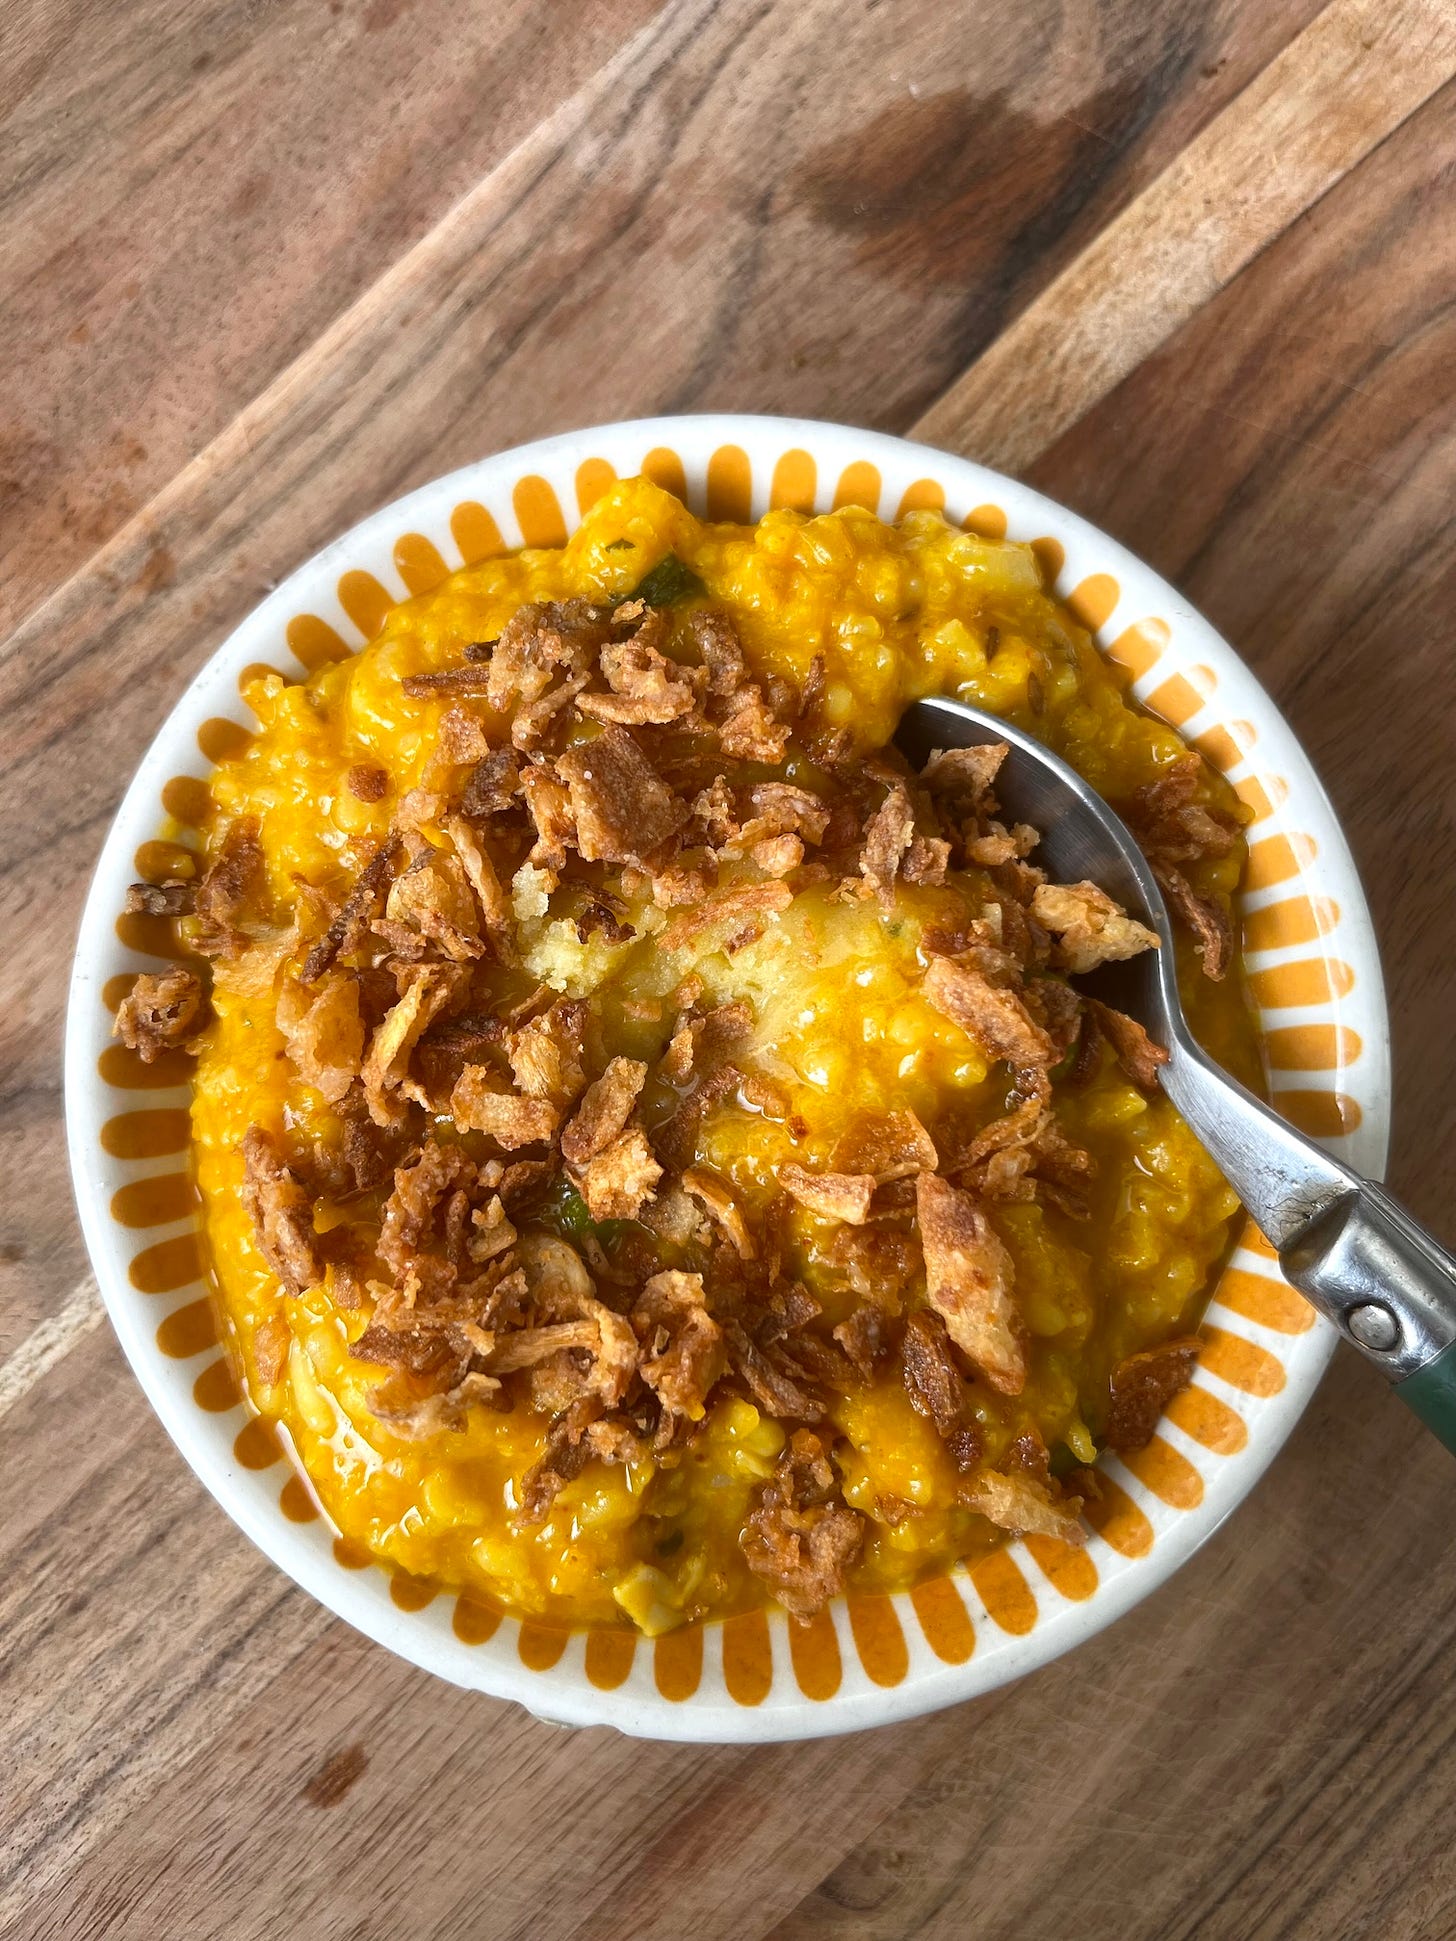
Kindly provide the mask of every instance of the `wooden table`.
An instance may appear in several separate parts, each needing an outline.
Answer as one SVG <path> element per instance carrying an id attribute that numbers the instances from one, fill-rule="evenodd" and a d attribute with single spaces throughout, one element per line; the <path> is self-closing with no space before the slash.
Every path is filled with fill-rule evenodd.
<path id="1" fill-rule="evenodd" d="M 1450 1240 L 1456 1136 L 1453 1034 L 1456 493 L 1456 17 L 1449 0 L 671 0 L 10 0 L 0 19 L 0 597 L 5 851 L 0 1239 L 0 1793 L 0 1937 L 592 1937 L 952 1938 L 1413 1937 L 1455 1933 L 1452 1464 L 1345 1353 L 1254 1500 L 1158 1595 L 1071 1658 L 977 1704 L 870 1736 L 758 1750 L 632 1744 L 604 1730 L 567 1735 L 433 1682 L 332 1621 L 254 1552 L 183 1468 L 122 1363 L 87 1273 L 64 1167 L 58 1056 L 67 961 L 88 871 L 126 779 L 168 705 L 233 624 L 294 565 L 371 508 L 477 454 L 577 423 L 703 406 L 800 413 L 908 431 L 1015 471 L 1086 513 L 1170 576 L 1245 655 L 1291 717 L 1350 830 L 1384 944 L 1397 1056 L 1396 1188 Z"/>

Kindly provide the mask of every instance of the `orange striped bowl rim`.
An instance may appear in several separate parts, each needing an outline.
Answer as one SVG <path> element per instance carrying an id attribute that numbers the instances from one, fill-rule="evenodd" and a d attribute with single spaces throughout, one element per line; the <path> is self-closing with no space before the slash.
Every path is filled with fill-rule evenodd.
<path id="1" fill-rule="evenodd" d="M 1276 708 L 1229 646 L 1155 573 L 1088 523 L 1021 484 L 964 460 L 880 434 L 800 420 L 702 415 L 593 428 L 487 458 L 384 508 L 299 569 L 238 628 L 187 688 L 138 769 L 108 837 L 86 907 L 72 982 L 65 1055 L 69 1147 L 83 1230 L 117 1335 L 162 1422 L 210 1492 L 265 1553 L 329 1608 L 383 1645 L 438 1675 L 572 1724 L 609 1723 L 636 1735 L 712 1741 L 798 1738 L 888 1722 L 962 1700 L 1016 1677 L 1085 1640 L 1167 1578 L 1248 1492 L 1298 1420 L 1333 1350 L 1335 1335 L 1286 1285 L 1262 1236 L 1248 1229 L 1214 1295 L 1195 1384 L 1173 1404 L 1146 1451 L 1102 1466 L 1106 1486 L 1085 1551 L 1032 1538 L 903 1595 L 844 1598 L 807 1628 L 761 1612 L 644 1641 L 616 1631 L 566 1634 L 387 1573 L 340 1541 L 270 1429 L 247 1415 L 223 1354 L 201 1270 L 187 1159 L 187 1061 L 175 1057 L 145 1068 L 110 1040 L 111 1014 L 131 979 L 168 948 L 154 923 L 119 915 L 129 881 L 168 873 L 199 814 L 208 767 L 252 731 L 238 678 L 261 665 L 292 675 L 363 646 L 393 606 L 460 565 L 521 544 L 559 544 L 612 479 L 644 471 L 708 516 L 747 521 L 774 505 L 816 510 L 857 502 L 893 520 L 912 507 L 935 508 L 966 529 L 1033 542 L 1068 603 L 1148 705 L 1171 721 L 1224 772 L 1254 813 L 1245 904 L 1248 966 L 1276 1102 L 1362 1171 L 1383 1171 L 1389 1122 L 1389 1032 L 1370 918 L 1345 841 L 1313 769 Z"/>

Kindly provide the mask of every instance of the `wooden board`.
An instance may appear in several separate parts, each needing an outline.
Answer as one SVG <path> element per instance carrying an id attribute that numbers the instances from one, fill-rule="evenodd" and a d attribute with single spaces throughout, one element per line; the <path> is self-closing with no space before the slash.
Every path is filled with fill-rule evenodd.
<path id="1" fill-rule="evenodd" d="M 1452 1471 L 1363 1366 L 1343 1356 L 1257 1495 L 1168 1587 L 1072 1658 L 971 1707 L 843 1742 L 752 1750 L 632 1745 L 605 1731 L 568 1735 L 431 1682 L 332 1622 L 251 1549 L 184 1470 L 126 1372 L 90 1285 L 65 1178 L 57 1066 L 64 979 L 87 872 L 135 760 L 190 674 L 269 585 L 366 510 L 478 453 L 578 422 L 699 406 L 798 412 L 907 430 L 1020 470 L 1167 572 L 1250 659 L 1311 749 L 1353 839 L 1383 942 L 1398 1065 L 1394 1184 L 1450 1240 L 1456 1117 L 1452 1039 L 1453 687 L 1456 25 L 1442 0 L 1124 0 L 883 6 L 814 0 L 446 7 L 441 0 L 213 0 L 182 10 L 143 0 L 18 0 L 0 24 L 0 308 L 7 378 L 0 404 L 0 786 L 10 836 L 0 888 L 0 1468 L 1 1940 L 255 1936 L 844 1938 L 1438 1937 L 1456 1930 L 1456 1868 L 1439 1833 L 1456 1763 L 1443 1682 L 1455 1624 L 1443 1565 Z"/>

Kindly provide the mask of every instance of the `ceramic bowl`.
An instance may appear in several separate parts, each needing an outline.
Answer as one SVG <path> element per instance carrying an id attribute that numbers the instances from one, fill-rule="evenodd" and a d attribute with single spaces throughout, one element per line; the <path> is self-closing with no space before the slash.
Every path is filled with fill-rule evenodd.
<path id="1" fill-rule="evenodd" d="M 166 869 L 168 843 L 186 842 L 209 764 L 250 731 L 238 677 L 261 662 L 294 676 L 368 641 L 390 608 L 459 565 L 520 544 L 559 544 L 611 479 L 644 471 L 712 517 L 751 520 L 773 504 L 820 510 L 857 501 L 893 520 L 910 507 L 939 507 L 953 523 L 1033 542 L 1069 604 L 1150 709 L 1169 720 L 1226 775 L 1254 813 L 1245 904 L 1249 978 L 1260 1012 L 1271 1087 L 1281 1110 L 1367 1174 L 1383 1169 L 1389 1114 L 1388 1034 L 1378 959 L 1361 887 L 1329 802 L 1292 732 L 1234 652 L 1167 583 L 1094 527 L 1024 486 L 974 464 L 894 438 L 821 423 L 702 415 L 623 424 L 562 436 L 483 459 L 382 509 L 295 572 L 228 639 L 186 691 L 140 765 L 105 844 L 84 915 L 70 997 L 65 1061 L 70 1153 L 83 1228 L 102 1293 L 126 1355 L 165 1427 L 207 1488 L 254 1542 L 305 1590 L 383 1646 L 457 1684 L 511 1699 L 557 1722 L 612 1724 L 628 1734 L 705 1741 L 786 1739 L 846 1731 L 920 1714 L 992 1689 L 1085 1641 L 1168 1578 L 1249 1492 L 1296 1423 L 1332 1353 L 1336 1335 L 1284 1284 L 1261 1236 L 1247 1231 L 1214 1295 L 1198 1372 L 1143 1452 L 1101 1464 L 1107 1491 L 1085 1551 L 1026 1540 L 906 1594 L 842 1598 L 807 1628 L 762 1611 L 641 1641 L 620 1633 L 560 1633 L 390 1575 L 342 1546 L 270 1433 L 246 1413 L 222 1354 L 201 1270 L 187 1165 L 187 1070 L 171 1059 L 146 1067 L 110 1039 L 113 1008 L 131 977 L 168 950 L 152 919 L 120 915 L 128 882 Z"/>

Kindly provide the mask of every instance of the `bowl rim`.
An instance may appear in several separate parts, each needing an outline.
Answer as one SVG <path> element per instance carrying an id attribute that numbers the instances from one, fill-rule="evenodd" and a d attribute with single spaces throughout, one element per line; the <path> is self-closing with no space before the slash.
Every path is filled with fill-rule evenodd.
<path id="1" fill-rule="evenodd" d="M 1348 845 L 1319 779 L 1279 710 L 1234 651 L 1161 576 L 1089 522 L 1033 489 L 967 459 L 888 434 L 810 419 L 702 412 L 589 427 L 488 454 L 381 507 L 299 565 L 234 627 L 182 690 L 129 782 L 96 863 L 79 930 L 67 1008 L 64 1055 L 67 1144 L 80 1223 L 104 1302 L 132 1370 L 173 1441 L 211 1495 L 265 1554 L 329 1610 L 396 1654 L 451 1681 L 520 1703 L 540 1717 L 575 1725 L 609 1723 L 634 1736 L 713 1742 L 817 1737 L 911 1717 L 996 1688 L 1085 1641 L 1167 1580 L 1252 1490 L 1302 1415 L 1335 1346 L 1336 1331 L 1321 1321 L 1296 1343 L 1285 1386 L 1263 1402 L 1239 1459 L 1214 1477 L 1199 1506 L 1158 1530 L 1156 1546 L 1139 1566 L 1106 1572 L 1086 1601 L 1063 1599 L 1025 1636 L 1000 1635 L 977 1608 L 975 1653 L 959 1664 L 944 1661 L 911 1637 L 907 1672 L 891 1687 L 862 1682 L 821 1701 L 799 1693 L 771 1706 L 732 1700 L 711 1689 L 697 1702 L 677 1703 L 636 1677 L 613 1691 L 589 1683 L 575 1649 L 546 1671 L 477 1650 L 467 1670 L 437 1604 L 423 1611 L 397 1608 L 377 1585 L 337 1567 L 311 1525 L 292 1522 L 228 1453 L 189 1393 L 194 1365 L 167 1361 L 155 1340 L 155 1307 L 127 1279 L 129 1249 L 109 1209 L 113 1175 L 98 1158 L 101 1124 L 118 1105 L 97 1073 L 98 1048 L 108 1042 L 99 991 L 114 965 L 142 966 L 119 942 L 114 924 L 137 845 L 157 832 L 161 786 L 172 774 L 208 768 L 193 737 L 204 717 L 244 718 L 235 675 L 247 661 L 277 659 L 286 621 L 303 607 L 325 611 L 347 632 L 343 608 L 323 595 L 347 566 L 391 557 L 392 542 L 405 532 L 438 529 L 443 504 L 504 493 L 529 470 L 550 479 L 600 453 L 666 448 L 682 458 L 698 510 L 709 458 L 727 448 L 748 452 L 758 517 L 770 452 L 807 451 L 824 471 L 865 459 L 887 476 L 939 479 L 970 509 L 985 502 L 1001 508 L 1018 539 L 1043 535 L 1139 594 L 1133 605 L 1165 616 L 1184 649 L 1208 658 L 1280 768 L 1297 772 L 1301 817 L 1319 823 L 1318 870 L 1301 865 L 1299 881 L 1331 879 L 1339 889 L 1340 950 L 1359 965 L 1363 1125 L 1336 1147 L 1376 1178 L 1384 1172 L 1390 1113 L 1389 1027 L 1375 935 Z M 1254 1325 L 1254 1341 L 1288 1349 Z"/>

